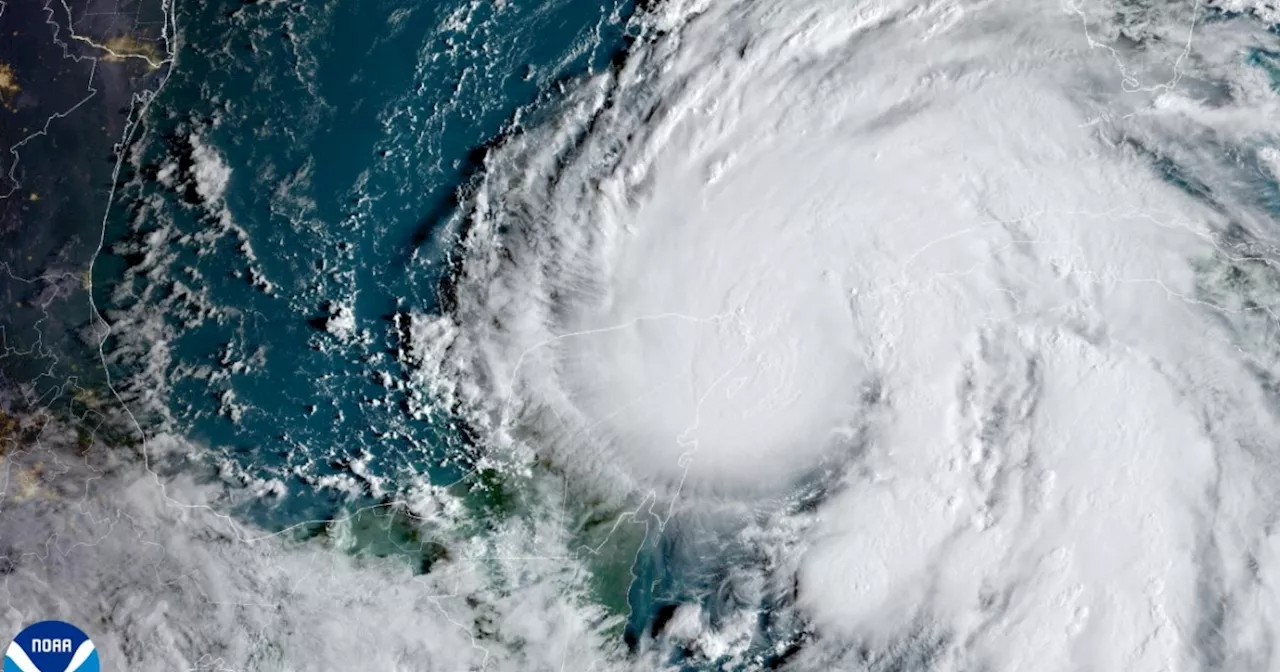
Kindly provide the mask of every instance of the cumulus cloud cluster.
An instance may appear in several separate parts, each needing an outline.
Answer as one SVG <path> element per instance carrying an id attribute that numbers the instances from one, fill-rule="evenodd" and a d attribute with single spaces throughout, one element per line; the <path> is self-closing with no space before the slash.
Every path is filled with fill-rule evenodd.
<path id="1" fill-rule="evenodd" d="M 2 463 L 6 479 L 0 490 L 0 628 L 13 633 L 37 619 L 60 618 L 79 624 L 91 635 L 106 666 L 130 671 L 371 669 L 376 670 L 558 670 L 568 662 L 601 658 L 599 669 L 613 669 L 604 659 L 618 656 L 602 633 L 610 618 L 584 598 L 581 569 L 553 533 L 512 524 L 481 540 L 447 539 L 449 557 L 422 574 L 401 559 L 347 554 L 349 521 L 329 522 L 327 533 L 307 541 L 246 526 L 220 512 L 231 507 L 225 490 L 181 476 L 161 477 L 99 444 L 73 449 L 75 439 L 60 422 L 47 422 L 33 448 L 9 452 Z M 160 436 L 146 444 L 153 458 L 190 453 L 194 449 L 172 436 Z M 421 525 L 449 529 L 439 505 L 422 511 Z"/>

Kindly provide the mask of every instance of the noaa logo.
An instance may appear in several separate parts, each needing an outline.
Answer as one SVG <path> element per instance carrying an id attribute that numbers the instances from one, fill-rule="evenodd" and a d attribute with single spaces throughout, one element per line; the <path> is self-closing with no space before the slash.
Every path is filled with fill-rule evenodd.
<path id="1" fill-rule="evenodd" d="M 99 658 L 94 646 L 87 635 L 78 628 L 66 622 L 49 620 L 36 623 L 22 630 L 10 643 L 5 656 L 3 672 L 100 672 Z"/>

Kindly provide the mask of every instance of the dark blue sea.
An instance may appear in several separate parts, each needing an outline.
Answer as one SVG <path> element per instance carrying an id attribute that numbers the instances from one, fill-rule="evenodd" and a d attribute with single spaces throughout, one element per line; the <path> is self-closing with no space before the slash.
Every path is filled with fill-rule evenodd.
<path id="1" fill-rule="evenodd" d="M 489 3 L 359 1 L 269 3 L 193 2 L 177 6 L 180 43 L 175 69 L 150 113 L 151 121 L 108 230 L 108 253 L 96 264 L 96 300 L 108 311 L 165 313 L 165 353 L 120 359 L 116 380 L 137 379 L 140 367 L 164 368 L 160 404 L 172 412 L 174 428 L 227 457 L 242 479 L 274 479 L 287 487 L 287 496 L 251 506 L 255 520 L 272 528 L 329 516 L 351 493 L 314 485 L 326 476 L 351 475 L 353 461 L 363 474 L 393 476 L 407 469 L 432 472 L 433 480 L 455 480 L 463 470 L 443 464 L 439 448 L 457 439 L 447 419 L 411 417 L 400 381 L 398 314 L 434 309 L 451 239 L 442 231 L 458 195 L 482 164 L 486 146 L 512 132 L 565 82 L 605 67 L 622 46 L 631 5 L 559 0 L 551 2 Z M 187 185 L 174 188 L 164 171 L 191 176 L 201 160 L 196 142 L 229 170 L 223 195 L 213 203 Z M 150 236 L 163 237 L 165 260 L 147 259 L 158 248 Z M 349 329 L 329 328 L 340 305 Z M 362 495 L 378 496 L 365 480 Z"/>

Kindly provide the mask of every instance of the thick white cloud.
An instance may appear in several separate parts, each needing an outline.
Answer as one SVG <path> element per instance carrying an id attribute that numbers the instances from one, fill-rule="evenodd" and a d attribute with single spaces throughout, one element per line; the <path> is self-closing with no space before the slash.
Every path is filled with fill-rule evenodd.
<path id="1" fill-rule="evenodd" d="M 492 534 L 470 539 L 451 535 L 448 519 L 426 519 L 422 525 L 448 547 L 448 558 L 416 575 L 405 560 L 354 557 L 346 553 L 342 522 L 331 523 L 328 537 L 300 542 L 237 523 L 218 511 L 229 506 L 225 490 L 179 478 L 157 478 L 135 466 L 90 467 L 64 447 L 70 437 L 54 435 L 54 424 L 47 428 L 39 448 L 10 454 L 3 464 L 7 478 L 0 490 L 0 604 L 0 629 L 14 633 L 33 621 L 58 617 L 80 625 L 91 635 L 107 669 L 138 671 L 367 669 L 372 670 L 563 670 L 568 663 L 599 658 L 598 670 L 616 669 L 617 645 L 601 633 L 610 619 L 589 601 L 583 589 L 584 570 L 563 546 L 555 529 L 497 523 Z M 147 444 L 152 453 L 194 450 L 166 436 Z M 92 455 L 106 455 L 105 446 L 95 446 Z"/>
<path id="2" fill-rule="evenodd" d="M 1214 20 L 1196 3 L 782 3 L 745 1 L 663 6 L 621 69 L 581 83 L 555 118 L 493 151 L 472 200 L 453 317 L 431 366 L 498 458 L 546 457 L 586 487 L 625 497 L 653 491 L 668 501 L 717 492 L 748 499 L 775 491 L 832 457 L 849 462 L 845 489 L 822 507 L 798 566 L 798 602 L 828 646 L 796 659 L 816 664 L 855 650 L 877 660 L 926 647 L 935 669 L 1184 669 L 1212 659 L 1269 670 L 1280 624 L 1258 595 L 1275 596 L 1266 519 L 1274 515 L 1277 430 L 1264 380 L 1273 374 L 1270 313 L 1274 217 L 1259 208 L 1252 186 L 1277 145 L 1276 94 L 1244 65 L 1244 47 L 1274 38 L 1244 18 Z"/>

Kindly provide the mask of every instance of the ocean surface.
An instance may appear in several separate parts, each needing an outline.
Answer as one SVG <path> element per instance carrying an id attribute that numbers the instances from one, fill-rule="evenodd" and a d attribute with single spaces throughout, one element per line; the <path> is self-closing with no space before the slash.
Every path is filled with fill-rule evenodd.
<path id="1" fill-rule="evenodd" d="M 482 163 L 487 145 L 520 125 L 559 84 L 604 66 L 623 45 L 628 6 L 590 2 L 425 4 L 408 2 L 251 3 L 191 2 L 176 6 L 181 42 L 176 67 L 154 106 L 107 232 L 107 245 L 95 268 L 96 300 L 105 313 L 147 315 L 137 329 L 160 336 L 147 352 L 119 359 L 118 381 L 142 380 L 153 366 L 155 414 L 219 454 L 220 467 L 247 481 L 270 482 L 281 496 L 253 509 L 254 519 L 273 528 L 330 516 L 337 508 L 396 489 L 384 481 L 410 470 L 447 482 L 461 477 L 467 466 L 442 464 L 457 436 L 448 418 L 412 412 L 396 355 L 403 348 L 398 315 L 435 309 L 450 247 L 457 242 L 446 229 L 457 195 Z M 217 195 L 174 183 L 203 171 L 216 172 Z"/>

